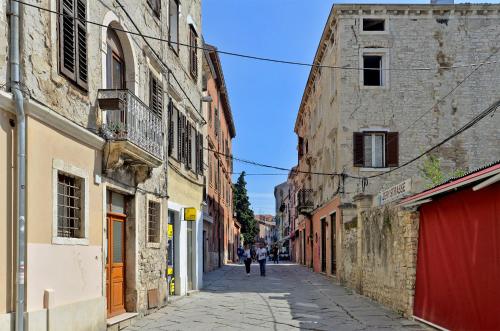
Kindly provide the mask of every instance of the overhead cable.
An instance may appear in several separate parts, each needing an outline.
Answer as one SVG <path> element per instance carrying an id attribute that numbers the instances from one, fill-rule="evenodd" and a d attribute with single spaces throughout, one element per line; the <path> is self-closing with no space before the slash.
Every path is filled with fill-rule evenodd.
<path id="1" fill-rule="evenodd" d="M 214 51 L 221 54 L 253 60 L 267 62 L 292 65 L 307 67 L 315 67 L 329 69 L 349 70 L 386 71 L 432 71 L 438 69 L 444 70 L 449 69 L 456 69 L 481 66 L 487 64 L 495 64 L 500 62 L 498 60 L 475 63 L 467 64 L 461 64 L 449 66 L 429 67 L 407 67 L 367 68 L 356 66 L 339 66 L 325 65 L 314 63 L 310 63 L 257 56 L 240 53 L 208 48 L 201 46 L 195 46 L 179 42 L 172 41 L 167 39 L 143 34 L 105 25 L 94 21 L 86 20 L 67 14 L 62 13 L 22 1 L 18 0 L 11 0 L 21 4 L 61 16 L 67 17 L 83 22 L 128 34 L 140 36 L 144 38 L 190 48 L 194 48 L 206 51 Z"/>

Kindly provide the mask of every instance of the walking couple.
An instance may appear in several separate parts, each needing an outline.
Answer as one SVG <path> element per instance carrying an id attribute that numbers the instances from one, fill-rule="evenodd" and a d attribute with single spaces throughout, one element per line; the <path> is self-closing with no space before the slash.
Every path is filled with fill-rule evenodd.
<path id="1" fill-rule="evenodd" d="M 259 249 L 258 247 L 255 253 L 256 253 L 256 257 L 259 263 L 260 267 L 260 275 L 264 277 L 265 277 L 265 269 L 267 257 L 267 250 L 264 245 L 263 243 L 259 243 Z M 245 245 L 245 249 L 243 255 L 246 271 L 247 276 L 250 276 L 250 268 L 252 261 L 252 254 L 251 249 L 249 244 Z"/>

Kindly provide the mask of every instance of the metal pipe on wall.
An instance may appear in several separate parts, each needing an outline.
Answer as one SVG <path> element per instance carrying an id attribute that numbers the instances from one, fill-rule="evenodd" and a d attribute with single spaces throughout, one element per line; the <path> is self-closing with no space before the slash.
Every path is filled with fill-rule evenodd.
<path id="1" fill-rule="evenodd" d="M 18 156 L 17 169 L 17 215 L 18 219 L 17 226 L 17 235 L 16 252 L 17 256 L 16 263 L 16 284 L 17 288 L 16 297 L 16 319 L 15 323 L 17 331 L 24 330 L 25 290 L 25 241 L 26 207 L 25 203 L 26 189 L 26 157 L 25 153 L 26 147 L 25 115 L 23 102 L 24 102 L 20 86 L 20 66 L 19 45 L 20 35 L 19 20 L 20 4 L 15 1 L 10 1 L 10 42 L 9 49 L 11 84 L 10 88 L 14 98 L 17 118 L 17 152 Z"/>

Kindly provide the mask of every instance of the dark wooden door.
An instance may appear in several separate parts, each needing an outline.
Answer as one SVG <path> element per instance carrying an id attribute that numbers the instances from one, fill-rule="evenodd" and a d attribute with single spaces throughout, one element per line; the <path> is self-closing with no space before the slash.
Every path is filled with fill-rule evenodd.
<path id="1" fill-rule="evenodd" d="M 114 316 L 125 312 L 125 267 L 126 263 L 125 254 L 125 230 L 126 220 L 125 215 L 121 215 L 116 213 L 108 213 L 108 252 L 106 270 L 107 300 L 108 316 Z"/>
<path id="2" fill-rule="evenodd" d="M 326 219 L 322 219 L 321 222 L 321 270 L 322 272 L 326 272 Z"/>
<path id="3" fill-rule="evenodd" d="M 330 215 L 331 233 L 331 275 L 336 274 L 336 214 L 334 213 Z"/>

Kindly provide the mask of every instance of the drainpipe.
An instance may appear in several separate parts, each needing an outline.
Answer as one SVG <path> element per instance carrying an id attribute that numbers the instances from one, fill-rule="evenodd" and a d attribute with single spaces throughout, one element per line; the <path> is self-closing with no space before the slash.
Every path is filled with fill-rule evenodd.
<path id="1" fill-rule="evenodd" d="M 17 119 L 17 152 L 18 156 L 17 169 L 17 197 L 18 201 L 17 210 L 18 221 L 17 226 L 17 243 L 16 251 L 17 255 L 16 268 L 16 283 L 17 287 L 16 308 L 16 330 L 20 331 L 24 330 L 25 284 L 25 219 L 26 210 L 25 201 L 26 161 L 25 148 L 26 143 L 25 122 L 25 116 L 23 104 L 23 95 L 20 88 L 19 41 L 20 37 L 19 28 L 19 3 L 15 1 L 10 1 L 10 61 L 11 91 L 14 97 Z"/>

